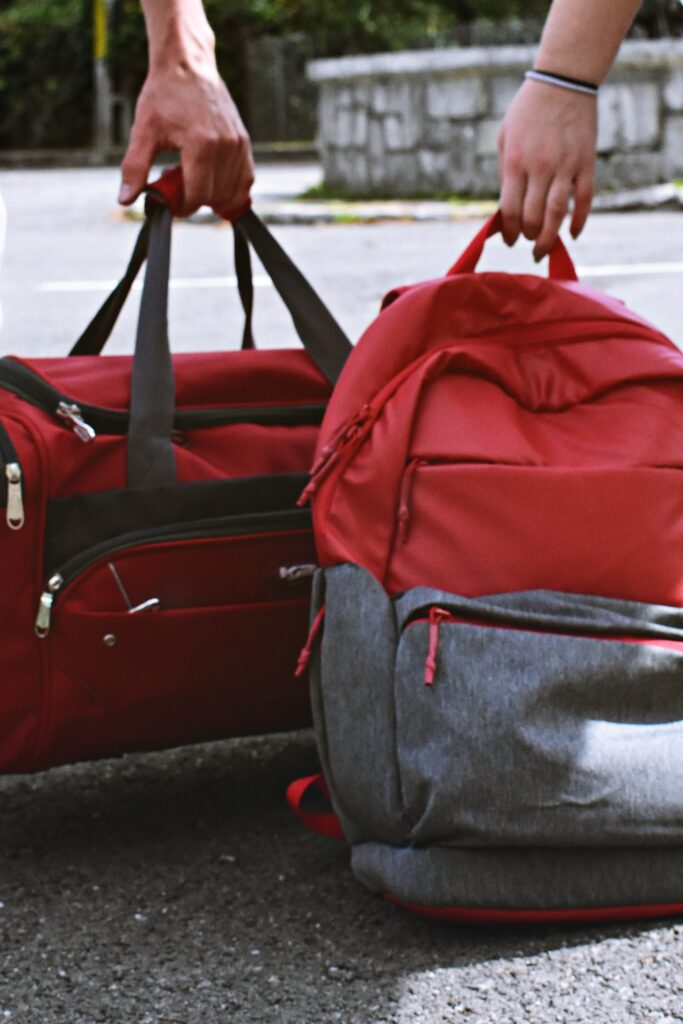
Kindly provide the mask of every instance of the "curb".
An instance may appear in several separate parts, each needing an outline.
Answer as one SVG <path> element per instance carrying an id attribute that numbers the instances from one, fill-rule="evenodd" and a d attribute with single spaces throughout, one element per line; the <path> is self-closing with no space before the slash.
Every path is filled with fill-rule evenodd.
<path id="1" fill-rule="evenodd" d="M 294 201 L 270 201 L 266 198 L 254 202 L 255 210 L 267 224 L 313 226 L 336 224 L 366 224 L 400 222 L 440 222 L 444 223 L 486 218 L 498 209 L 498 200 L 446 201 L 417 201 L 383 200 L 360 202 L 336 200 L 326 202 L 302 200 Z M 609 193 L 600 193 L 594 198 L 593 213 L 638 212 L 673 210 L 683 212 L 683 186 L 670 183 L 645 188 Z M 220 218 L 208 209 L 202 209 L 188 219 L 192 224 L 220 224 Z"/>

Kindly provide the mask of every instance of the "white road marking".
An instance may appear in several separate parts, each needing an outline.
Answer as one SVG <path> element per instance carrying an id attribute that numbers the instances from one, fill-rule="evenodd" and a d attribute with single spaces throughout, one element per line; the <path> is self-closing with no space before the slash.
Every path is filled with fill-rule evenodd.
<path id="1" fill-rule="evenodd" d="M 114 280 L 77 280 L 75 281 L 50 281 L 42 282 L 37 285 L 37 290 L 41 292 L 56 293 L 109 292 L 115 288 L 118 282 Z M 234 276 L 224 277 L 171 278 L 170 283 L 171 289 L 203 289 L 237 287 L 237 278 Z M 253 283 L 255 287 L 262 287 L 273 286 L 270 278 L 264 275 L 253 276 Z M 142 286 L 141 282 L 135 282 L 132 290 L 140 290 Z"/>
<path id="2" fill-rule="evenodd" d="M 589 277 L 634 276 L 683 273 L 683 262 L 665 262 L 599 265 L 595 266 L 580 266 L 576 268 L 580 278 Z"/>
<path id="3" fill-rule="evenodd" d="M 612 264 L 576 267 L 579 278 L 589 278 L 661 275 L 683 273 L 683 261 L 646 263 Z M 118 282 L 114 280 L 76 280 L 74 281 L 47 281 L 37 284 L 37 290 L 44 293 L 63 293 L 110 292 Z M 224 288 L 233 288 L 237 286 L 237 278 L 233 276 L 213 277 L 172 278 L 169 285 L 173 289 L 186 290 Z M 254 287 L 268 287 L 273 285 L 271 279 L 264 275 L 258 275 L 253 278 Z M 140 290 L 141 282 L 135 282 L 133 290 Z"/>

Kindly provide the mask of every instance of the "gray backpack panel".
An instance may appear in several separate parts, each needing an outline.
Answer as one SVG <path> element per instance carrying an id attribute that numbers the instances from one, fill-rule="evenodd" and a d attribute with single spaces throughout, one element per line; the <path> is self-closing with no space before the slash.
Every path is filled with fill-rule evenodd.
<path id="1" fill-rule="evenodd" d="M 541 591 L 471 599 L 418 587 L 392 601 L 369 572 L 347 564 L 319 573 L 314 603 L 327 606 L 321 646 L 311 666 L 314 718 L 326 777 L 343 830 L 353 845 L 352 866 L 358 878 L 372 888 L 411 903 L 508 909 L 634 905 L 682 901 L 680 871 L 683 866 L 683 645 L 683 612 L 679 609 Z M 425 663 L 431 647 L 437 658 L 433 685 L 425 685 Z M 450 614 L 445 622 L 429 623 L 433 607 Z"/>

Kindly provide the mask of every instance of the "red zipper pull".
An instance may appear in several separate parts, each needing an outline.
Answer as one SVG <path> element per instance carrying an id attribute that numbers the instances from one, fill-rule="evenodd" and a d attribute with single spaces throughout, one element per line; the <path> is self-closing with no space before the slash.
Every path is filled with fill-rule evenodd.
<path id="1" fill-rule="evenodd" d="M 313 652 L 313 648 L 322 627 L 326 609 L 326 606 L 322 606 L 312 622 L 306 642 L 300 653 L 295 673 L 295 678 L 300 678 L 307 670 Z"/>
<path id="2" fill-rule="evenodd" d="M 436 607 L 431 607 L 429 617 L 429 642 L 428 653 L 425 662 L 424 684 L 428 686 L 433 685 L 437 669 L 437 655 L 439 636 L 439 624 L 452 618 L 451 614 L 443 609 Z"/>
<path id="3" fill-rule="evenodd" d="M 426 460 L 415 458 L 408 463 L 403 477 L 399 501 L 399 507 L 397 516 L 398 522 L 398 541 L 402 544 L 407 541 L 410 530 L 411 508 L 411 499 L 413 483 L 416 470 L 421 466 L 426 464 Z"/>
<path id="4" fill-rule="evenodd" d="M 297 502 L 297 507 L 303 507 L 314 496 L 322 482 L 337 462 L 343 450 L 358 439 L 370 416 L 371 408 L 367 403 L 352 419 L 340 428 L 320 451 L 312 467 L 309 481 Z"/>

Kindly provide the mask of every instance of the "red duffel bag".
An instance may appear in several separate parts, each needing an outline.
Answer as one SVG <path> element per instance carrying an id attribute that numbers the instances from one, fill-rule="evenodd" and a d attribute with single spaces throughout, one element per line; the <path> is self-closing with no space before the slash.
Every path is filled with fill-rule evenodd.
<path id="1" fill-rule="evenodd" d="M 178 181 L 171 177 L 158 186 L 126 273 L 67 358 L 0 359 L 0 458 L 6 487 L 0 490 L 0 542 L 4 581 L 1 618 L 0 771 L 28 772 L 60 763 L 238 735 L 299 727 L 309 722 L 307 691 L 292 675 L 307 626 L 309 582 L 315 560 L 309 513 L 296 508 L 331 387 L 350 350 L 349 342 L 326 308 L 252 211 L 235 222 L 236 264 L 246 319 L 242 351 L 170 355 L 166 319 L 172 213 L 168 202 Z M 305 350 L 255 350 L 251 340 L 250 241 L 291 313 Z M 134 357 L 104 357 L 99 354 L 145 257 L 147 262 Z"/>

